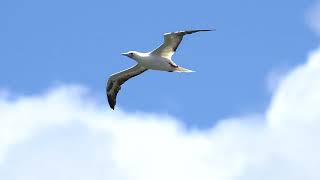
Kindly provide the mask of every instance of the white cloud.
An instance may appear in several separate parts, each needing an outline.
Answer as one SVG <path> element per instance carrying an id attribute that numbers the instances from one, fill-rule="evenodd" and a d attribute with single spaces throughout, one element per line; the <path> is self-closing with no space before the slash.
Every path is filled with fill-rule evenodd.
<path id="1" fill-rule="evenodd" d="M 32 96 L 25 96 L 7 99 L 8 95 L 0 97 L 0 179 L 13 180 L 35 180 L 39 179 L 56 180 L 72 179 L 83 180 L 91 179 L 142 180 L 174 180 L 178 179 L 191 180 L 210 180 L 214 179 L 223 180 L 249 180 L 264 179 L 281 180 L 285 179 L 298 180 L 302 179 L 315 180 L 320 179 L 320 174 L 317 170 L 320 166 L 320 110 L 320 49 L 309 55 L 307 63 L 296 68 L 282 78 L 265 114 L 220 120 L 216 126 L 206 130 L 186 130 L 175 118 L 158 114 L 138 113 L 128 113 L 121 111 L 109 111 L 105 104 L 99 104 L 85 88 L 77 86 L 62 86 L 54 88 L 45 93 Z"/>
<path id="2" fill-rule="evenodd" d="M 308 12 L 307 10 L 306 19 L 307 23 L 312 30 L 318 34 L 320 34 L 320 1 L 318 0 L 309 8 Z"/>

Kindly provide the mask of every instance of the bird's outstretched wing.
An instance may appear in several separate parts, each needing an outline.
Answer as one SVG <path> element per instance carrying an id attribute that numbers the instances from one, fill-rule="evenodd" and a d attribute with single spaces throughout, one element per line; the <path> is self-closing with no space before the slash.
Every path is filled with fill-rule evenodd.
<path id="1" fill-rule="evenodd" d="M 213 31 L 211 30 L 189 30 L 185 31 L 179 31 L 175 32 L 167 33 L 164 34 L 164 41 L 162 45 L 161 45 L 156 49 L 151 52 L 153 54 L 164 57 L 164 58 L 171 59 L 172 56 L 175 52 L 182 40 L 184 35 L 190 34 L 202 31 Z"/>
<path id="2" fill-rule="evenodd" d="M 116 102 L 116 97 L 118 93 L 121 88 L 121 85 L 127 81 L 127 80 L 140 74 L 146 71 L 147 69 L 142 66 L 138 64 L 133 67 L 130 68 L 114 74 L 110 76 L 108 81 L 107 84 L 106 92 L 107 94 L 108 102 L 111 108 L 114 109 Z"/>

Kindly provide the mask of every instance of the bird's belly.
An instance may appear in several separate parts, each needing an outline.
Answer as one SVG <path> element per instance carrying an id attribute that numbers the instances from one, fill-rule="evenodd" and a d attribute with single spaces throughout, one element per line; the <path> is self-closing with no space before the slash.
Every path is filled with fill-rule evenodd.
<path id="1" fill-rule="evenodd" d="M 152 61 L 147 61 L 143 62 L 143 66 L 149 69 L 155 70 L 168 71 L 172 71 L 174 70 L 174 66 L 173 68 L 169 63 L 169 62 L 162 60 L 150 60 Z"/>

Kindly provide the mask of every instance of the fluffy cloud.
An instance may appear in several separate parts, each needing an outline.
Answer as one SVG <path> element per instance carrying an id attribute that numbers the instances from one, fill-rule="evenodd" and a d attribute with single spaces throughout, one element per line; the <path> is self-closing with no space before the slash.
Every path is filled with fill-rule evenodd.
<path id="1" fill-rule="evenodd" d="M 304 179 L 313 180 L 320 180 L 320 174 L 317 170 L 320 166 L 320 110 L 320 50 L 310 53 L 306 63 L 294 69 L 281 78 L 275 91 L 269 108 L 262 114 L 220 120 L 218 124 L 208 130 L 187 130 L 175 118 L 158 114 L 140 113 L 127 113 L 123 111 L 109 111 L 104 104 L 99 104 L 96 99 L 90 96 L 90 91 L 80 86 L 62 86 L 53 88 L 46 92 L 32 96 L 13 97 L 8 91 L 1 91 L 0 100 L 0 179 L 13 180 L 31 180 L 44 179 L 53 180 L 86 179 L 149 180 L 174 180 L 178 179 L 191 180 L 210 180 L 214 179 L 225 180 L 287 179 L 296 180 Z"/>

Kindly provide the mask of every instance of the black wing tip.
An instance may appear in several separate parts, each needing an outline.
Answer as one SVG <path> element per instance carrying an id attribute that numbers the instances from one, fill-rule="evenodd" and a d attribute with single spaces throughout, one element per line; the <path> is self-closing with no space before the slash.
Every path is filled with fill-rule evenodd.
<path id="1" fill-rule="evenodd" d="M 116 104 L 114 100 L 111 99 L 113 98 L 108 95 L 108 103 L 111 109 L 114 110 L 115 106 L 115 104 Z"/>
<path id="2" fill-rule="evenodd" d="M 212 31 L 216 31 L 216 29 L 197 29 L 195 30 L 191 30 L 181 31 L 182 33 L 187 34 L 191 34 L 199 32 L 205 32 Z"/>
<path id="3" fill-rule="evenodd" d="M 199 30 L 194 30 L 197 32 L 205 32 L 212 31 L 216 31 L 216 29 L 201 29 Z"/>
<path id="4" fill-rule="evenodd" d="M 113 110 L 115 110 L 115 105 L 114 105 L 110 103 L 109 104 L 110 108 Z"/>

